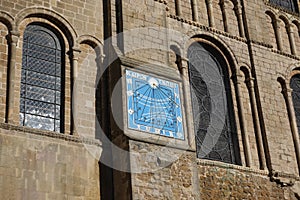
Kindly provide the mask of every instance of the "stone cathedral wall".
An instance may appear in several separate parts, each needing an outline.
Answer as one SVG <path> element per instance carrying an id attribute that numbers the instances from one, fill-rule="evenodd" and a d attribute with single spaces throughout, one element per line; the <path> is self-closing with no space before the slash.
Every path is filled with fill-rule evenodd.
<path id="1" fill-rule="evenodd" d="M 296 147 L 299 143 L 289 85 L 292 76 L 299 73 L 300 50 L 300 15 L 277 7 L 264 0 L 235 1 L 193 0 L 106 0 L 102 1 L 90 0 L 14 0 L 0 0 L 0 199 L 113 199 L 161 199 L 300 199 L 299 153 Z M 240 164 L 230 164 L 198 158 L 195 143 L 193 117 L 188 74 L 184 74 L 188 67 L 188 48 L 193 41 L 201 42 L 209 45 L 222 55 L 228 67 L 229 85 L 233 101 L 233 107 L 239 150 Z M 24 33 L 26 26 L 33 23 L 43 24 L 57 30 L 63 42 L 64 60 L 64 125 L 62 133 L 39 130 L 21 126 L 19 122 L 22 56 Z M 126 88 L 125 73 L 129 69 L 178 83 L 183 108 L 184 140 L 180 141 L 175 139 L 144 132 L 134 131 L 128 127 L 127 120 Z M 110 149 L 112 145 L 102 145 L 103 139 L 100 133 L 100 124 L 114 144 L 128 153 L 124 154 L 117 149 Z M 104 148 L 114 163 L 102 172 L 98 160 L 106 155 L 102 152 Z M 117 82 L 122 90 L 114 94 L 114 87 Z M 99 77 L 105 70 L 105 74 L 101 79 L 99 85 Z M 112 114 L 117 109 L 118 117 Z M 111 102 L 112 95 L 117 100 Z"/>
<path id="2" fill-rule="evenodd" d="M 209 18 L 207 1 L 194 1 L 198 4 L 195 9 L 191 4 L 187 6 L 187 1 L 161 1 L 154 4 L 157 11 L 151 27 L 160 27 L 163 22 L 167 28 L 184 36 L 197 38 L 201 41 L 206 40 L 210 41 L 217 40 L 227 48 L 235 61 L 234 67 L 239 73 L 239 90 L 244 120 L 243 128 L 246 130 L 251 152 L 251 166 L 246 167 L 246 161 L 241 126 L 241 118 L 238 112 L 240 108 L 236 99 L 235 83 L 231 80 L 231 88 L 234 101 L 234 105 L 242 163 L 239 167 L 224 165 L 217 162 L 205 162 L 201 159 L 195 159 L 194 153 L 182 153 L 180 159 L 171 164 L 167 168 L 153 172 L 132 175 L 133 195 L 136 199 L 142 198 L 149 199 L 157 198 L 162 199 L 211 199 L 250 199 L 254 198 L 269 199 L 294 199 L 299 197 L 295 194 L 298 177 L 298 167 L 291 124 L 282 85 L 279 80 L 284 79 L 288 85 L 291 74 L 299 73 L 291 70 L 298 68 L 299 60 L 297 49 L 299 37 L 297 24 L 299 19 L 297 15 L 285 11 L 265 1 L 250 1 L 244 2 L 245 10 L 241 7 L 240 2 L 230 1 L 222 2 L 212 1 L 213 25 Z M 153 13 L 140 15 L 138 11 L 137 17 L 125 18 L 123 25 L 124 30 L 139 27 L 137 21 L 146 22 L 148 18 L 153 17 Z M 151 153 L 155 149 L 160 147 L 155 144 L 141 144 L 131 141 L 130 145 L 133 152 L 139 151 Z M 171 70 L 175 73 L 179 70 L 173 63 L 175 58 L 174 53 L 170 49 L 168 62 L 162 59 L 160 64 L 170 66 L 162 76 Z M 127 57 L 137 58 L 146 62 L 152 62 L 151 54 L 138 52 Z M 187 47 L 179 41 L 173 41 L 169 37 L 169 45 L 177 44 L 182 57 L 187 57 Z M 142 37 L 145 43 L 149 40 L 154 43 L 162 36 L 149 32 Z M 149 158 L 148 163 L 140 162 L 150 168 L 161 165 L 156 159 Z M 260 155 L 258 141 L 258 131 L 262 136 L 261 140 L 263 147 L 263 159 Z M 134 6 L 123 3 L 128 13 L 135 10 Z M 274 27 L 270 16 L 276 18 L 278 27 Z M 255 93 L 257 100 L 251 101 L 251 91 Z M 294 43 L 290 41 L 290 33 L 294 35 Z M 161 181 L 167 186 L 161 189 Z M 280 39 L 276 39 L 275 34 L 280 35 Z M 249 79 L 253 81 L 249 89 Z M 287 27 L 292 27 L 294 31 L 290 31 Z M 188 178 L 181 181 L 180 177 Z M 253 103 L 257 110 L 253 110 Z M 193 9 L 198 10 L 197 15 Z M 163 189 L 169 190 L 167 194 Z M 146 5 L 150 1 L 145 1 Z M 238 14 L 241 13 L 240 20 Z"/>
<path id="3" fill-rule="evenodd" d="M 0 158 L 1 162 L 0 199 L 100 199 L 100 167 L 98 161 L 101 155 L 101 143 L 96 138 L 96 99 L 95 95 L 97 67 L 101 58 L 100 47 L 103 41 L 103 5 L 101 1 L 75 1 L 71 0 L 61 1 L 52 0 L 46 1 L 12 1 L 0 0 L 0 60 L 1 82 L 0 119 L 1 123 L 0 138 L 1 143 Z M 22 60 L 22 51 L 24 31 L 27 25 L 33 23 L 40 23 L 57 30 L 62 37 L 65 64 L 64 103 L 64 128 L 63 133 L 59 133 L 27 128 L 19 125 L 20 93 L 20 84 Z M 72 115 L 71 91 L 73 90 L 72 69 L 74 57 L 78 63 L 78 76 L 76 88 L 79 96 L 78 117 L 76 125 L 77 131 L 75 137 L 74 126 L 71 121 Z M 9 82 L 13 92 L 9 93 L 8 78 L 9 70 L 15 72 Z M 93 151 L 99 152 L 94 156 Z M 15 45 L 15 50 L 11 47 Z M 14 63 L 10 63 L 12 59 Z"/>

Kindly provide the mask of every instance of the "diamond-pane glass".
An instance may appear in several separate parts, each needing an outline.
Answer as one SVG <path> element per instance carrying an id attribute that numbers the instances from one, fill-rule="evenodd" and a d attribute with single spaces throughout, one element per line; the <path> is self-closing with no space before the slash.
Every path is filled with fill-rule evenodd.
<path id="1" fill-rule="evenodd" d="M 231 95 L 229 84 L 228 75 L 225 65 L 223 68 L 223 62 L 220 62 L 220 56 L 207 45 L 199 43 L 195 43 L 190 46 L 188 53 L 189 57 L 189 71 L 194 122 L 194 127 L 196 139 L 197 157 L 229 163 L 235 163 L 237 162 L 234 150 L 234 146 L 233 139 L 236 135 L 235 124 L 233 117 L 233 111 Z"/>
<path id="2" fill-rule="evenodd" d="M 21 125 L 28 126 L 34 128 L 59 132 L 61 127 L 61 90 L 62 92 L 61 84 L 62 56 L 61 45 L 57 36 L 49 29 L 39 25 L 34 25 L 32 24 L 27 27 L 24 34 L 23 47 L 22 69 L 21 86 L 20 115 L 20 121 Z"/>
<path id="3" fill-rule="evenodd" d="M 298 129 L 298 133 L 300 133 L 300 75 L 297 74 L 291 78 L 290 86 L 293 90 L 292 93 L 293 104 L 295 112 L 297 124 Z"/>

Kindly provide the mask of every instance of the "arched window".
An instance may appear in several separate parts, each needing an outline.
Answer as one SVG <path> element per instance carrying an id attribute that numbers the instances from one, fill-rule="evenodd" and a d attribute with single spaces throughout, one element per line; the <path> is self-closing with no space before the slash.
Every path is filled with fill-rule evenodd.
<path id="1" fill-rule="evenodd" d="M 227 65 L 225 61 L 218 51 L 214 49 L 210 46 L 204 43 L 194 43 L 188 48 L 189 67 L 189 71 L 194 122 L 194 127 L 196 138 L 197 157 L 229 163 L 240 164 L 240 161 L 235 122 L 233 110 L 233 106 L 228 73 L 227 69 Z"/>
<path id="2" fill-rule="evenodd" d="M 20 124 L 34 128 L 59 132 L 62 132 L 63 124 L 63 92 L 62 88 L 63 82 L 63 58 L 64 52 L 62 46 L 63 46 L 58 33 L 45 25 L 41 24 L 31 24 L 26 27 L 24 34 L 21 82 L 20 113 Z"/>
<path id="3" fill-rule="evenodd" d="M 285 9 L 293 12 L 297 12 L 298 14 L 298 5 L 296 0 L 270 0 L 270 3 L 281 7 Z"/>
<path id="4" fill-rule="evenodd" d="M 292 96 L 294 109 L 296 117 L 297 125 L 298 129 L 298 133 L 300 133 L 300 74 L 297 74 L 292 77 L 290 82 L 290 86 L 292 90 Z"/>

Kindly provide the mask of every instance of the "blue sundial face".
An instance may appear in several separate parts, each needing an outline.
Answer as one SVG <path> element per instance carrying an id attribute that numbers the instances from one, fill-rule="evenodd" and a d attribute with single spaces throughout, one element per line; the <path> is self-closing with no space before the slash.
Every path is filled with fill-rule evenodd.
<path id="1" fill-rule="evenodd" d="M 147 75 L 132 71 L 126 70 L 127 97 L 128 119 L 128 128 L 155 134 L 184 140 L 181 106 L 179 92 L 179 85 L 176 83 Z"/>

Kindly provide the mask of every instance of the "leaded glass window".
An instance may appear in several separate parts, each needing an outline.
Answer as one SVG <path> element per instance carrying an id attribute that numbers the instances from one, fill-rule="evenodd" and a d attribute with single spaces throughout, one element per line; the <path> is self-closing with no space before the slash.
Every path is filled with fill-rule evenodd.
<path id="1" fill-rule="evenodd" d="M 298 133 L 300 133 L 300 74 L 298 74 L 294 76 L 291 78 L 290 84 L 290 87 L 293 89 L 292 94 L 293 104 L 296 117 L 297 125 L 298 129 Z"/>
<path id="2" fill-rule="evenodd" d="M 298 7 L 297 7 L 298 5 L 296 0 L 270 0 L 270 3 L 281 7 L 287 10 L 294 12 L 298 12 Z"/>
<path id="3" fill-rule="evenodd" d="M 35 24 L 28 25 L 24 33 L 21 82 L 20 114 L 20 124 L 34 128 L 53 131 L 60 132 L 62 127 L 61 125 L 62 121 L 61 117 L 63 108 L 62 107 L 62 52 L 61 44 L 57 35 L 51 30 L 43 26 Z"/>
<path id="4" fill-rule="evenodd" d="M 236 133 L 235 122 L 233 112 L 232 100 L 227 69 L 224 59 L 222 59 L 219 53 L 206 44 L 202 43 L 195 43 L 190 46 L 188 53 L 189 59 L 189 71 L 194 122 L 194 127 L 196 139 L 197 157 L 229 163 L 238 163 L 239 157 L 236 151 Z"/>

